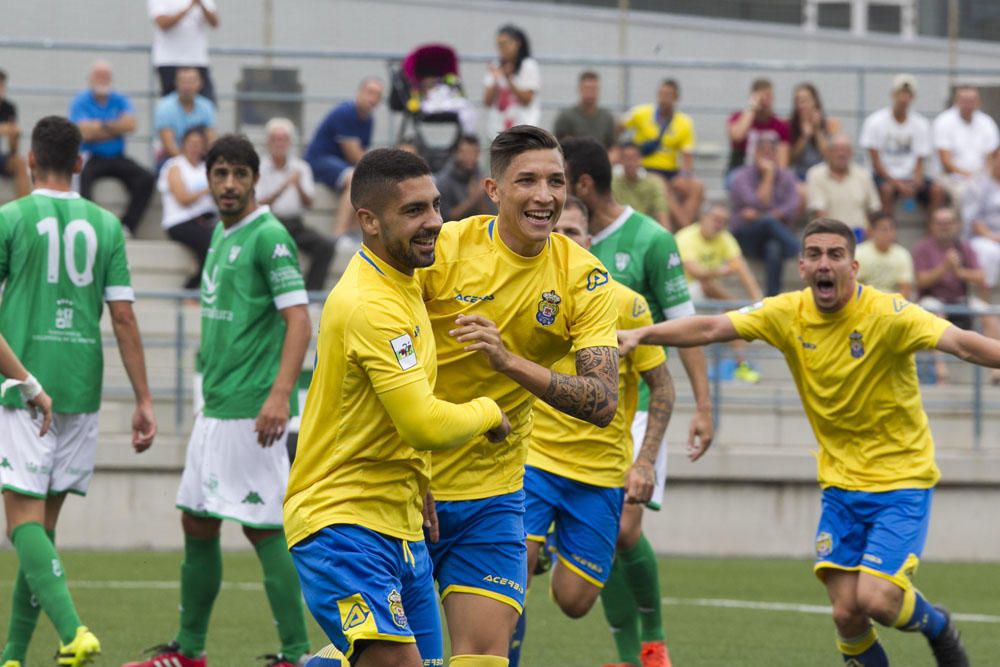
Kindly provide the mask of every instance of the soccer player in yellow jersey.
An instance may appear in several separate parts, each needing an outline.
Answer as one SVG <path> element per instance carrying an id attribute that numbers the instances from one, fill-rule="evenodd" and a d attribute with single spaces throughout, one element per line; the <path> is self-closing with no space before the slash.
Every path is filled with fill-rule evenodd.
<path id="1" fill-rule="evenodd" d="M 284 508 L 285 530 L 309 608 L 337 649 L 355 666 L 416 667 L 444 665 L 441 626 L 429 557 L 423 538 L 423 506 L 430 475 L 430 452 L 460 445 L 481 435 L 491 443 L 502 441 L 511 426 L 494 400 L 480 396 L 458 405 L 434 398 L 436 359 L 435 342 L 413 269 L 434 264 L 436 239 L 441 228 L 438 192 L 424 160 L 400 150 L 380 149 L 367 153 L 354 170 L 351 196 L 365 241 L 328 297 L 321 320 L 316 366 L 305 407 L 296 458 L 292 467 Z M 341 664 L 326 648 L 309 662 L 310 667 Z"/>
<path id="2" fill-rule="evenodd" d="M 815 573 L 825 585 L 832 604 L 838 647 L 847 664 L 869 667 L 889 664 L 871 622 L 925 634 L 939 665 L 964 666 L 970 664 L 947 610 L 930 604 L 911 582 L 926 538 L 933 487 L 941 476 L 934 460 L 934 445 L 921 402 L 913 354 L 920 349 L 936 349 L 983 366 L 1000 367 L 1000 342 L 960 329 L 895 295 L 887 294 L 856 282 L 855 238 L 851 229 L 839 221 L 818 218 L 804 229 L 799 269 L 807 289 L 783 294 L 734 312 L 662 323 L 649 328 L 619 332 L 623 354 L 640 342 L 690 346 L 741 339 L 761 339 L 783 351 L 819 445 L 818 477 L 822 490 L 822 511 L 816 537 Z"/>
<path id="3" fill-rule="evenodd" d="M 498 216 L 480 216 L 445 224 L 438 237 L 436 264 L 417 272 L 438 350 L 438 381 L 435 394 L 453 402 L 484 394 L 496 400 L 511 420 L 511 434 L 500 448 L 476 437 L 455 450 L 434 453 L 432 487 L 440 523 L 440 541 L 429 546 L 447 620 L 453 653 L 450 666 L 489 667 L 506 665 L 510 639 L 523 604 L 526 579 L 523 475 L 535 397 L 569 414 L 602 427 L 611 423 L 618 403 L 618 356 L 615 330 L 616 315 L 607 271 L 595 257 L 562 235 L 550 235 L 567 197 L 564 164 L 557 140 L 547 131 L 531 126 L 517 126 L 499 134 L 491 145 L 491 177 L 485 180 L 486 192 L 499 208 Z M 573 349 L 577 374 L 568 375 L 549 368 Z"/>

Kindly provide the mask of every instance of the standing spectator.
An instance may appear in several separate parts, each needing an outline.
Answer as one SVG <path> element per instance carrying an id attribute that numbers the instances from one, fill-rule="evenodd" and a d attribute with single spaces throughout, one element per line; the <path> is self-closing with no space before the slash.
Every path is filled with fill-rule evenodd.
<path id="1" fill-rule="evenodd" d="M 295 156 L 292 152 L 296 134 L 294 124 L 286 118 L 274 118 L 265 125 L 267 153 L 260 161 L 260 177 L 256 187 L 259 204 L 270 206 L 272 214 L 283 223 L 299 249 L 310 258 L 309 270 L 305 278 L 306 290 L 322 290 L 333 258 L 336 244 L 334 239 L 307 226 L 303 218 L 305 210 L 312 207 L 315 191 L 312 170 L 305 161 Z"/>
<path id="2" fill-rule="evenodd" d="M 760 78 L 752 82 L 750 98 L 747 105 L 743 110 L 734 112 L 728 120 L 727 127 L 731 145 L 730 157 L 727 170 L 728 174 L 742 165 L 752 163 L 755 145 L 762 136 L 778 142 L 776 160 L 781 167 L 787 167 L 789 163 L 789 150 L 790 132 L 787 123 L 774 114 L 774 95 L 772 83 L 768 79 Z"/>
<path id="3" fill-rule="evenodd" d="M 575 137 L 589 137 L 597 141 L 610 151 L 614 145 L 617 134 L 615 116 L 608 110 L 598 106 L 599 98 L 599 77 L 596 72 L 588 70 L 580 73 L 578 85 L 579 100 L 577 105 L 560 111 L 555 121 L 553 134 L 561 141 L 566 138 Z"/>
<path id="4" fill-rule="evenodd" d="M 632 208 L 654 219 L 667 230 L 671 229 L 668 214 L 668 204 L 665 181 L 645 171 L 641 163 L 642 158 L 639 147 L 632 143 L 622 143 L 619 150 L 621 171 L 612 177 L 612 192 L 616 201 Z"/>
<path id="5" fill-rule="evenodd" d="M 152 173 L 125 155 L 125 136 L 135 131 L 136 121 L 133 105 L 127 96 L 112 89 L 112 67 L 105 61 L 99 60 L 92 65 L 89 78 L 89 88 L 76 96 L 70 106 L 69 117 L 80 129 L 83 140 L 81 148 L 86 160 L 80 176 L 80 194 L 90 200 L 95 182 L 103 178 L 112 178 L 122 183 L 128 192 L 129 200 L 120 222 L 132 233 L 136 232 L 154 190 L 156 178 Z"/>
<path id="6" fill-rule="evenodd" d="M 208 145 L 205 129 L 193 126 L 184 134 L 181 145 L 182 153 L 170 159 L 164 164 L 159 176 L 158 187 L 162 197 L 163 213 L 162 225 L 171 239 L 189 248 L 195 255 L 198 267 L 196 272 L 189 277 L 183 286 L 187 289 L 195 289 L 199 287 L 208 250 L 218 218 L 215 205 L 209 190 L 204 159 Z"/>
<path id="7" fill-rule="evenodd" d="M 733 233 L 745 256 L 765 261 L 767 275 L 766 294 L 770 297 L 779 293 L 784 260 L 797 256 L 800 245 L 792 229 L 799 206 L 796 177 L 791 170 L 781 167 L 778 161 L 779 142 L 774 135 L 760 135 L 755 144 L 753 163 L 739 168 L 733 172 L 730 189 Z"/>
<path id="8" fill-rule="evenodd" d="M 832 218 L 845 223 L 854 230 L 859 242 L 867 228 L 870 214 L 878 211 L 880 201 L 873 178 L 869 172 L 853 162 L 853 149 L 850 138 L 843 134 L 836 134 L 829 141 L 826 161 L 810 168 L 807 177 L 808 207 L 815 217 Z"/>
<path id="9" fill-rule="evenodd" d="M 825 115 L 818 91 L 812 83 L 803 83 L 796 86 L 793 96 L 793 111 L 789 121 L 790 165 L 800 181 L 805 181 L 808 170 L 826 159 L 830 140 L 840 129 L 840 120 Z"/>
<path id="10" fill-rule="evenodd" d="M 154 34 L 152 50 L 152 62 L 159 76 L 162 96 L 166 96 L 175 90 L 177 70 L 183 67 L 195 67 L 199 72 L 203 83 L 202 94 L 216 104 L 214 88 L 208 67 L 208 28 L 218 28 L 219 19 L 214 0 L 148 0 L 148 13 L 154 24 Z"/>
<path id="11" fill-rule="evenodd" d="M 925 161 L 932 153 L 931 125 L 927 119 L 910 108 L 917 92 L 916 78 L 908 74 L 899 74 L 893 79 L 891 91 L 891 105 L 874 112 L 866 118 L 862 126 L 859 145 L 868 151 L 876 185 L 879 191 L 882 210 L 891 213 L 894 209 L 897 197 L 922 201 L 932 212 L 943 202 L 943 191 L 925 175 Z"/>
<path id="12" fill-rule="evenodd" d="M 155 129 L 158 135 L 161 146 L 158 162 L 159 166 L 168 158 L 178 156 L 181 151 L 177 140 L 183 137 L 189 128 L 196 127 L 203 128 L 209 145 L 213 144 L 216 137 L 216 108 L 212 101 L 201 95 L 202 81 L 199 71 L 195 68 L 186 67 L 176 70 L 176 90 L 158 101 L 155 113 Z"/>
<path id="13" fill-rule="evenodd" d="M 898 293 L 907 299 L 911 299 L 914 280 L 914 269 L 912 256 L 908 250 L 896 242 L 896 222 L 889 213 L 884 211 L 875 216 L 870 226 L 869 238 L 857 246 L 855 257 L 859 264 L 857 279 L 859 283 L 865 284 L 887 293 Z"/>
<path id="14" fill-rule="evenodd" d="M 963 193 L 981 172 L 987 170 L 987 160 L 1000 146 L 1000 132 L 995 121 L 991 117 L 979 110 L 980 100 L 978 89 L 970 85 L 960 85 L 954 90 L 954 105 L 937 116 L 933 124 L 933 138 L 944 173 L 940 184 L 947 191 L 956 210 L 961 210 Z"/>
<path id="15" fill-rule="evenodd" d="M 453 156 L 434 177 L 435 183 L 440 193 L 440 212 L 444 222 L 460 220 L 473 215 L 496 213 L 496 207 L 486 194 L 483 181 L 484 175 L 480 168 L 480 156 L 481 150 L 479 139 L 474 135 L 464 135 L 460 139 Z"/>
<path id="16" fill-rule="evenodd" d="M 983 271 L 986 285 L 991 291 L 997 285 L 1000 278 L 1000 159 L 995 158 L 992 162 L 990 173 L 982 175 L 968 190 L 963 205 L 963 221 L 966 229 L 971 232 L 970 244 L 976 254 L 978 262 Z"/>
<path id="17" fill-rule="evenodd" d="M 7 73 L 0 69 L 0 176 L 13 179 L 15 195 L 18 198 L 29 195 L 31 188 L 27 168 L 27 162 L 18 152 L 20 132 L 17 122 L 17 113 L 15 105 L 6 99 Z"/>
<path id="18" fill-rule="evenodd" d="M 354 209 L 350 201 L 350 183 L 353 169 L 370 145 L 374 126 L 373 113 L 381 101 L 384 90 L 384 83 L 376 77 L 366 77 L 360 83 L 354 100 L 345 101 L 336 106 L 324 119 L 317 129 L 304 157 L 312 169 L 315 179 L 339 194 L 335 236 L 358 230 L 357 224 L 354 220 Z"/>
<path id="19" fill-rule="evenodd" d="M 541 82 L 540 70 L 537 61 L 531 57 L 530 45 L 526 34 L 519 28 L 508 24 L 498 30 L 496 40 L 499 62 L 490 63 L 484 81 L 483 105 L 490 108 L 488 130 L 490 138 L 500 132 L 517 125 L 539 125 L 541 117 L 541 105 L 539 97 Z"/>

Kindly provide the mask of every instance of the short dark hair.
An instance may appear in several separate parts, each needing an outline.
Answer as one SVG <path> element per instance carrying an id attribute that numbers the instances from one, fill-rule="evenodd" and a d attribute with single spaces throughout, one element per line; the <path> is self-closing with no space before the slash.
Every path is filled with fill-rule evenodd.
<path id="1" fill-rule="evenodd" d="M 216 162 L 223 160 L 234 165 L 241 165 L 250 167 L 255 176 L 259 174 L 259 157 L 253 145 L 245 135 L 237 134 L 226 134 L 216 140 L 209 150 L 206 157 L 206 171 L 210 172 Z"/>
<path id="2" fill-rule="evenodd" d="M 569 209 L 575 208 L 581 212 L 585 221 L 589 223 L 590 217 L 590 213 L 589 209 L 581 199 L 572 195 L 568 195 L 563 208 L 563 212 Z"/>
<path id="3" fill-rule="evenodd" d="M 550 149 L 560 150 L 560 145 L 557 139 L 550 133 L 544 129 L 528 125 L 517 125 L 498 134 L 493 140 L 490 147 L 490 170 L 492 178 L 496 179 L 503 175 L 516 156 L 529 151 Z"/>
<path id="4" fill-rule="evenodd" d="M 757 92 L 761 90 L 773 89 L 773 84 L 769 79 L 765 78 L 757 78 L 752 82 L 751 87 L 751 92 Z"/>
<path id="5" fill-rule="evenodd" d="M 872 215 L 869 224 L 870 228 L 874 229 L 877 223 L 883 220 L 887 220 L 895 226 L 896 222 L 892 212 L 885 210 L 879 210 Z"/>
<path id="6" fill-rule="evenodd" d="M 0 83 L 5 83 L 7 80 L 7 74 L 5 70 L 0 69 Z"/>
<path id="7" fill-rule="evenodd" d="M 403 150 L 391 148 L 382 148 L 368 151 L 357 164 L 352 175 L 350 196 L 352 205 L 356 210 L 364 208 L 380 214 L 389 196 L 395 193 L 400 182 L 413 178 L 428 176 L 432 173 L 428 164 L 422 157 Z"/>
<path id="8" fill-rule="evenodd" d="M 606 150 L 604 146 L 592 138 L 586 137 L 576 137 L 563 140 L 563 153 L 566 161 L 568 178 L 571 183 L 575 183 L 581 176 L 588 175 L 592 178 L 596 191 L 600 194 L 605 194 L 611 191 L 612 175 L 612 167 Z"/>
<path id="9" fill-rule="evenodd" d="M 68 119 L 62 116 L 51 115 L 43 118 L 34 126 L 31 137 L 31 150 L 34 156 L 35 168 L 40 172 L 68 177 L 72 175 L 78 158 L 82 136 L 77 126 Z"/>
<path id="10" fill-rule="evenodd" d="M 183 144 L 186 139 L 189 135 L 196 134 L 201 135 L 203 139 L 207 139 L 207 128 L 203 125 L 196 125 L 186 129 L 180 139 L 180 143 Z"/>
<path id="11" fill-rule="evenodd" d="M 482 145 L 478 136 L 474 134 L 464 133 L 459 137 L 458 144 L 469 144 L 474 145 L 478 147 Z"/>
<path id="12" fill-rule="evenodd" d="M 818 234 L 833 234 L 841 236 L 847 243 L 849 254 L 852 259 L 855 255 L 856 243 L 856 239 L 854 231 L 847 225 L 841 221 L 829 218 L 818 218 L 808 223 L 805 228 L 802 235 L 802 248 L 804 249 L 806 239 L 810 236 Z"/>
<path id="13" fill-rule="evenodd" d="M 514 70 L 515 74 L 520 72 L 523 61 L 531 56 L 530 44 L 526 33 L 518 27 L 511 24 L 507 24 L 502 26 L 498 29 L 497 34 L 504 34 L 518 42 L 519 45 L 514 64 Z"/>
<path id="14" fill-rule="evenodd" d="M 597 72 L 592 70 L 585 70 L 580 73 L 578 80 L 581 83 L 588 80 L 599 80 L 599 76 Z"/>
<path id="15" fill-rule="evenodd" d="M 677 80 L 672 78 L 666 78 L 661 81 L 661 87 L 672 87 L 679 96 L 680 90 L 679 84 Z"/>

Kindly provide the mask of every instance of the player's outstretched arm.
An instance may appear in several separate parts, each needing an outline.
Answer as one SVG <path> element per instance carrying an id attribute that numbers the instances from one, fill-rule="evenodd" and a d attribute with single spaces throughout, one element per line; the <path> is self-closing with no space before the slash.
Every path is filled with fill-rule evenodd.
<path id="1" fill-rule="evenodd" d="M 311 326 L 307 306 L 301 304 L 287 307 L 279 310 L 286 323 L 286 329 L 283 342 L 278 371 L 268 396 L 256 418 L 255 429 L 258 435 L 258 443 L 263 447 L 269 447 L 283 435 L 289 419 L 289 400 L 302 369 L 303 362 L 311 336 Z"/>
<path id="2" fill-rule="evenodd" d="M 625 475 L 625 500 L 629 503 L 647 503 L 651 497 L 655 486 L 655 465 L 672 412 L 675 398 L 675 390 L 666 360 L 657 366 L 640 374 L 649 388 L 648 419 L 646 429 L 640 449 L 635 461 Z"/>
<path id="3" fill-rule="evenodd" d="M 456 404 L 436 398 L 433 394 L 430 385 L 425 378 L 377 394 L 401 437 L 415 450 L 432 451 L 454 448 L 484 434 L 493 442 L 503 441 L 510 430 L 510 424 L 506 416 L 492 399 L 481 397 L 462 404 Z"/>
<path id="4" fill-rule="evenodd" d="M 157 429 L 147 377 L 142 343 L 131 301 L 109 301 L 108 305 L 113 329 L 117 340 L 120 354 L 135 395 L 136 405 L 132 421 L 132 445 L 137 453 L 143 452 L 152 445 Z"/>
<path id="5" fill-rule="evenodd" d="M 949 326 L 941 336 L 936 347 L 937 350 L 951 354 L 965 361 L 979 365 L 994 368 L 1000 368 L 1000 341 L 986 337 L 976 332 L 960 328 L 956 326 Z"/>
<path id="6" fill-rule="evenodd" d="M 639 344 L 666 345 L 678 347 L 693 347 L 734 340 L 739 337 L 730 319 L 725 315 L 715 315 L 713 316 L 692 316 L 663 322 L 650 326 L 618 331 L 619 351 L 621 355 L 627 354 Z"/>

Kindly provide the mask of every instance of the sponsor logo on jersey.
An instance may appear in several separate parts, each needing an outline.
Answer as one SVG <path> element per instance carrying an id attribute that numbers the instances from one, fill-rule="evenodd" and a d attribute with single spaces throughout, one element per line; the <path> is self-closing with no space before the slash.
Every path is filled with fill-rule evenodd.
<path id="1" fill-rule="evenodd" d="M 404 334 L 389 341 L 398 364 L 403 371 L 408 370 L 417 365 L 417 358 L 414 345 L 409 334 Z"/>
<path id="2" fill-rule="evenodd" d="M 861 333 L 855 330 L 849 336 L 851 356 L 854 358 L 859 359 L 864 356 L 865 352 L 863 337 Z"/>
<path id="3" fill-rule="evenodd" d="M 797 338 L 801 344 L 802 348 L 808 350 L 816 350 L 816 345 L 812 343 L 805 341 L 801 336 L 797 336 Z"/>
<path id="4" fill-rule="evenodd" d="M 614 254 L 614 260 L 615 266 L 617 271 L 623 271 L 627 268 L 630 263 L 631 259 L 631 255 L 629 253 L 619 252 Z"/>
<path id="5" fill-rule="evenodd" d="M 258 492 L 254 491 L 249 491 L 245 497 L 241 502 L 243 504 L 261 505 L 265 504 L 264 500 L 261 497 Z"/>
<path id="6" fill-rule="evenodd" d="M 559 306 L 561 299 L 554 290 L 545 292 L 541 295 L 536 314 L 536 319 L 542 326 L 548 326 L 554 323 L 555 319 L 559 312 Z"/>
<path id="7" fill-rule="evenodd" d="M 677 252 L 672 252 L 668 259 L 667 268 L 673 268 L 681 266 L 681 258 Z"/>
<path id="8" fill-rule="evenodd" d="M 599 287 L 606 285 L 609 281 L 608 272 L 595 268 L 587 275 L 586 290 L 589 291 L 593 291 Z"/>
<path id="9" fill-rule="evenodd" d="M 460 292 L 458 292 L 454 300 L 466 303 L 476 303 L 482 301 L 491 301 L 495 298 L 493 294 L 483 295 L 485 296 L 468 295 L 464 295 Z"/>
<path id="10" fill-rule="evenodd" d="M 400 628 L 407 628 L 407 619 L 404 610 L 401 597 L 397 590 L 392 589 L 387 598 L 392 619 L 395 625 Z"/>
<path id="11" fill-rule="evenodd" d="M 818 557 L 827 557 L 832 553 L 833 545 L 833 539 L 831 533 L 824 531 L 817 535 L 815 548 Z"/>
<path id="12" fill-rule="evenodd" d="M 235 262 L 239 255 L 241 251 L 241 246 L 235 246 L 235 245 L 230 248 L 228 259 L 229 263 Z"/>
<path id="13" fill-rule="evenodd" d="M 13 470 L 13 467 L 9 461 L 7 457 L 3 457 L 0 461 L 0 468 L 4 468 L 8 469 Z"/>
<path id="14" fill-rule="evenodd" d="M 413 336 L 415 337 L 413 338 L 419 337 L 420 333 L 420 327 L 419 325 L 415 327 Z"/>
<path id="15" fill-rule="evenodd" d="M 217 280 L 218 274 L 218 266 L 214 266 L 210 275 L 205 268 L 202 273 L 201 292 L 202 301 L 208 304 L 214 303 L 218 296 L 216 293 L 218 286 Z"/>
<path id="16" fill-rule="evenodd" d="M 893 298 L 892 302 L 893 306 L 894 312 L 899 313 L 908 306 L 911 305 L 909 301 L 902 299 Z"/>
<path id="17" fill-rule="evenodd" d="M 287 258 L 291 258 L 292 255 L 288 247 L 283 243 L 279 243 L 275 245 L 272 255 L 272 259 L 276 259 L 284 257 Z"/>
<path id="18" fill-rule="evenodd" d="M 748 314 L 760 309 L 764 306 L 763 301 L 759 301 L 741 308 L 737 312 L 741 314 Z"/>
<path id="19" fill-rule="evenodd" d="M 508 586 L 519 593 L 523 593 L 523 587 L 515 580 L 497 575 L 486 575 L 483 579 L 484 582 L 490 583 L 501 586 Z"/>
<path id="20" fill-rule="evenodd" d="M 68 299 L 58 299 L 55 314 L 55 328 L 60 330 L 73 329 L 74 310 L 72 301 Z"/>

